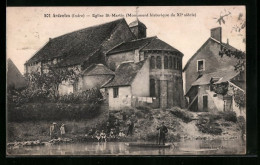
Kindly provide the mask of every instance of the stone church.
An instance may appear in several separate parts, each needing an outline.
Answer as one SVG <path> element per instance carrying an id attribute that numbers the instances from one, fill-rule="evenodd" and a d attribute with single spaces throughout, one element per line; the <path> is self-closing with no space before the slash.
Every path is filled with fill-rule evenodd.
<path id="1" fill-rule="evenodd" d="M 155 36 L 151 37 L 146 36 L 147 27 L 141 22 L 138 19 L 128 25 L 124 18 L 99 25 L 90 27 L 76 31 L 51 39 L 31 58 L 25 64 L 25 73 L 38 72 L 44 72 L 48 69 L 47 65 L 54 65 L 58 67 L 78 68 L 80 74 L 80 78 L 77 82 L 71 83 L 66 82 L 60 84 L 59 91 L 60 95 L 71 93 L 79 92 L 96 87 L 102 91 L 109 105 L 109 110 L 117 110 L 126 107 L 145 105 L 157 108 L 168 108 L 174 106 L 178 106 L 183 107 L 184 103 L 182 71 L 182 62 L 183 54 L 175 48 L 161 40 Z"/>

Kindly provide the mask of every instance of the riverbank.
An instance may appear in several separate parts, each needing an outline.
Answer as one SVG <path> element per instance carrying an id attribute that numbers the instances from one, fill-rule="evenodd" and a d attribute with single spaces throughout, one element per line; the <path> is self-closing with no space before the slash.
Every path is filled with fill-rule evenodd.
<path id="1" fill-rule="evenodd" d="M 216 139 L 225 140 L 229 140 L 241 138 L 241 130 L 239 124 L 239 122 L 230 120 L 222 114 L 199 113 L 189 112 L 176 107 L 164 110 L 156 109 L 151 109 L 144 107 L 140 107 L 137 109 L 127 109 L 120 111 L 107 113 L 107 111 L 103 111 L 98 117 L 92 119 L 76 121 L 70 121 L 66 120 L 60 121 L 55 121 L 59 127 L 64 122 L 66 132 L 65 137 L 72 140 L 74 142 L 84 142 L 95 141 L 95 139 L 88 138 L 87 135 L 90 129 L 97 125 L 97 129 L 101 130 L 106 128 L 106 121 L 114 122 L 117 118 L 120 124 L 120 128 L 123 132 L 127 133 L 127 121 L 131 118 L 134 122 L 134 132 L 132 136 L 128 136 L 120 139 L 116 139 L 115 141 L 147 141 L 156 142 L 158 133 L 156 128 L 161 122 L 165 122 L 165 124 L 168 128 L 168 132 L 166 138 L 168 142 L 177 142 L 183 140 L 212 140 Z M 51 140 L 49 134 L 49 129 L 51 122 L 41 121 L 35 122 L 8 122 L 7 142 L 13 142 L 36 141 L 47 142 Z"/>

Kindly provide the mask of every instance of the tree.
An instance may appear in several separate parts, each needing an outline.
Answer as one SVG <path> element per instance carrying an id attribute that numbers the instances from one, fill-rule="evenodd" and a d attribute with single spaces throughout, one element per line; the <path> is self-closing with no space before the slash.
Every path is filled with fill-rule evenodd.
<path id="1" fill-rule="evenodd" d="M 242 42 L 245 43 L 246 41 L 246 39 L 244 33 L 246 26 L 246 22 L 243 13 L 239 13 L 238 16 L 233 16 L 231 11 L 226 11 L 225 8 L 223 12 L 222 10 L 218 18 L 213 18 L 213 19 L 217 19 L 217 22 L 219 25 L 227 23 L 226 22 L 227 18 L 231 17 L 235 17 L 236 21 L 236 24 L 233 25 L 231 33 L 234 32 L 238 34 L 236 35 L 243 36 L 243 38 Z M 236 64 L 234 66 L 235 70 L 239 72 L 244 71 L 246 63 L 245 62 L 246 56 L 246 52 L 241 51 L 237 50 L 233 50 L 222 44 L 221 47 L 219 54 L 222 58 L 224 54 L 225 55 L 229 57 L 234 57 L 237 59 L 238 59 Z"/>
<path id="2" fill-rule="evenodd" d="M 59 95 L 58 91 L 59 87 L 59 85 L 63 83 L 64 82 L 76 83 L 78 80 L 80 74 L 79 73 L 79 68 L 75 67 L 71 68 L 66 67 L 62 68 L 58 68 L 50 66 L 48 66 L 48 70 L 44 72 L 40 73 L 41 72 L 33 72 L 27 75 L 27 79 L 28 78 L 30 83 L 29 87 L 34 90 L 40 90 L 45 93 L 49 96 L 54 98 L 57 99 Z"/>

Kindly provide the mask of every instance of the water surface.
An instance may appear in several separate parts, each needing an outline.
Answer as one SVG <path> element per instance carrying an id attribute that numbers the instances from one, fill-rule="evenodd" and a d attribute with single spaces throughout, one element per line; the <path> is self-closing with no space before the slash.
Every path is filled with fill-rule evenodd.
<path id="1" fill-rule="evenodd" d="M 226 141 L 220 140 L 195 140 L 193 141 L 184 141 L 175 143 L 169 148 L 152 148 L 132 147 L 126 146 L 124 142 L 115 142 L 97 143 L 97 142 L 61 144 L 57 145 L 32 146 L 16 147 L 7 147 L 7 154 L 10 155 L 51 155 L 217 155 L 222 155 L 245 154 L 245 144 L 240 140 L 230 140 Z"/>

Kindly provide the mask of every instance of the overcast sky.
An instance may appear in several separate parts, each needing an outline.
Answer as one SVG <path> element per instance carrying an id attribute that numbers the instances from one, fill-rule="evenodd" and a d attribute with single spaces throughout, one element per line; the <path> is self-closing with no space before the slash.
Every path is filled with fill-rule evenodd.
<path id="1" fill-rule="evenodd" d="M 10 58 L 22 73 L 24 73 L 24 63 L 32 57 L 49 39 L 80 29 L 119 19 L 123 17 L 105 17 L 106 14 L 122 14 L 129 24 L 137 18 L 135 17 L 126 17 L 127 13 L 136 14 L 136 7 L 7 7 L 7 58 Z M 232 27 L 239 23 L 237 20 L 240 12 L 245 19 L 245 6 L 212 6 L 182 7 L 138 7 L 138 15 L 149 14 L 169 14 L 169 17 L 143 17 L 139 16 L 139 20 L 147 26 L 147 36 L 156 36 L 166 42 L 180 51 L 184 54 L 183 63 L 183 67 L 187 61 L 202 45 L 210 36 L 210 29 L 215 27 L 222 26 L 222 41 L 226 43 L 227 37 L 231 45 L 245 52 L 245 45 L 242 41 L 246 31 L 239 32 L 241 33 L 232 32 Z M 72 14 L 85 14 L 84 18 L 67 17 L 63 18 L 59 17 L 53 18 L 53 14 L 66 14 L 72 16 Z M 227 17 L 225 17 L 225 24 L 218 25 L 216 18 L 229 12 L 230 10 L 231 14 Z M 196 14 L 196 17 L 192 16 L 177 16 L 177 13 L 184 13 Z M 91 14 L 99 14 L 104 16 L 95 18 Z M 44 17 L 44 14 L 50 14 L 51 18 Z M 175 17 L 171 17 L 171 13 L 175 14 Z"/>

